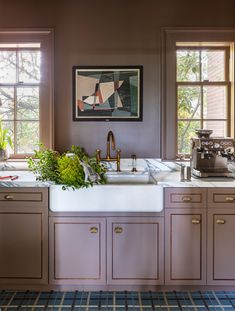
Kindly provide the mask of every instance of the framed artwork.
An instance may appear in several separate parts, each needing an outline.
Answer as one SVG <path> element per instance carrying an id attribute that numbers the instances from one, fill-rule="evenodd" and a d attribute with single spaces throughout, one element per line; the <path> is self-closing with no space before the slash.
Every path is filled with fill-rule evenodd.
<path id="1" fill-rule="evenodd" d="M 143 66 L 92 66 L 73 66 L 73 121 L 142 121 L 142 102 Z"/>

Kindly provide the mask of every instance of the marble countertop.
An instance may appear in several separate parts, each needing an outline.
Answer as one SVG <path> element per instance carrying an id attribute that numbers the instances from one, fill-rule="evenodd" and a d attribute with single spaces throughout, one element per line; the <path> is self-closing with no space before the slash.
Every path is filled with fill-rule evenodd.
<path id="1" fill-rule="evenodd" d="M 198 178 L 192 177 L 190 181 L 180 181 L 180 170 L 182 162 L 162 161 L 159 159 L 137 159 L 137 168 L 138 172 L 145 174 L 148 170 L 150 173 L 157 182 L 158 185 L 162 185 L 164 187 L 235 187 L 235 178 L 211 178 Z M 5 176 L 18 176 L 18 179 L 11 181 L 9 177 L 9 179 L 0 180 L 0 187 L 50 187 L 51 183 L 49 182 L 41 182 L 37 181 L 33 173 L 27 170 L 27 166 L 23 163 L 15 162 L 10 162 L 5 165 L 0 166 L 0 177 Z M 121 159 L 121 168 L 122 172 L 130 172 L 132 167 L 132 163 L 131 159 Z M 108 169 L 115 171 L 116 163 L 108 163 Z M 183 165 L 190 165 L 184 162 Z"/>
<path id="2" fill-rule="evenodd" d="M 163 185 L 165 187 L 229 187 L 235 187 L 235 178 L 219 177 L 198 178 L 192 176 L 190 181 L 180 181 L 180 175 L 181 165 L 183 164 L 189 166 L 190 163 L 184 162 L 162 161 L 158 159 L 146 159 L 150 171 L 153 176 L 157 181 L 159 185 Z M 235 167 L 230 167 L 230 169 L 235 170 Z"/>
<path id="3" fill-rule="evenodd" d="M 29 171 L 25 170 L 19 171 L 15 170 L 13 171 L 0 171 L 0 177 L 11 176 L 17 176 L 17 179 L 15 180 L 11 180 L 11 178 L 0 180 L 0 187 L 49 187 L 51 183 L 47 182 L 43 182 L 37 181 L 33 173 Z"/>

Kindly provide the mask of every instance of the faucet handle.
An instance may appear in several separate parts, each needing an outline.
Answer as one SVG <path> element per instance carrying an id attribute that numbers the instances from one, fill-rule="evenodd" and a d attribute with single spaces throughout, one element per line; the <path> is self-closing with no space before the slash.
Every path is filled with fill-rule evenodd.
<path id="1" fill-rule="evenodd" d="M 132 156 L 131 154 L 132 162 L 132 172 L 137 172 L 136 165 L 136 156 L 134 153 Z"/>
<path id="2" fill-rule="evenodd" d="M 120 156 L 121 150 L 119 149 L 116 150 L 117 158 L 117 172 L 120 172 L 121 171 L 120 166 Z"/>
<path id="3" fill-rule="evenodd" d="M 100 162 L 100 158 L 101 150 L 100 149 L 96 149 L 96 162 L 99 163 Z"/>

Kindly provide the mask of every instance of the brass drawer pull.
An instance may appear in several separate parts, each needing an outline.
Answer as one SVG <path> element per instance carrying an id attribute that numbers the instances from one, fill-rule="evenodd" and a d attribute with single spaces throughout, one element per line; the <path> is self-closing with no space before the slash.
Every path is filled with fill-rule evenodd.
<path id="1" fill-rule="evenodd" d="M 11 195 L 5 195 L 4 198 L 6 200 L 13 200 L 15 198 Z"/>
<path id="2" fill-rule="evenodd" d="M 182 196 L 182 201 L 185 202 L 191 202 L 192 200 L 192 198 L 188 196 L 184 196 L 183 198 Z"/>
<path id="3" fill-rule="evenodd" d="M 98 233 L 98 228 L 96 227 L 91 227 L 90 229 L 90 233 L 94 234 Z"/>
<path id="4" fill-rule="evenodd" d="M 216 222 L 216 224 L 225 224 L 227 222 L 223 219 L 217 219 Z"/>
<path id="5" fill-rule="evenodd" d="M 115 231 L 116 234 L 121 234 L 123 232 L 123 228 L 121 227 L 115 227 L 114 231 Z"/>
<path id="6" fill-rule="evenodd" d="M 200 220 L 198 219 L 192 219 L 192 224 L 200 224 Z"/>
<path id="7" fill-rule="evenodd" d="M 227 197 L 224 199 L 228 202 L 233 202 L 234 201 L 234 197 Z"/>

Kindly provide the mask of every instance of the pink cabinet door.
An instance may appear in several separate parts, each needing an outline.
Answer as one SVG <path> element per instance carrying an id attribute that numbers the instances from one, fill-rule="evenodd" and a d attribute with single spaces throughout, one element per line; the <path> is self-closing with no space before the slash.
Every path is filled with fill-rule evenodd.
<path id="1" fill-rule="evenodd" d="M 235 213 L 230 210 L 225 211 L 221 209 L 216 211 L 209 211 L 208 218 L 208 260 L 207 264 L 208 276 L 208 284 L 215 285 L 235 285 Z"/>
<path id="2" fill-rule="evenodd" d="M 108 284 L 121 284 L 125 285 L 146 284 L 163 284 L 164 280 L 164 267 L 163 263 L 164 249 L 164 236 L 163 227 L 164 219 L 160 217 L 154 217 L 150 218 L 144 217 L 139 218 L 133 217 L 119 217 L 108 219 L 107 239 L 108 243 L 107 262 L 107 274 Z"/>
<path id="3" fill-rule="evenodd" d="M 78 285 L 83 284 L 105 284 L 105 273 L 105 219 L 96 218 L 83 218 L 75 217 L 71 218 L 67 217 L 50 217 L 50 282 L 53 284 L 74 284 Z"/>
<path id="4" fill-rule="evenodd" d="M 29 283 L 33 284 L 48 283 L 47 274 L 47 260 L 47 231 L 45 235 L 44 229 L 47 228 L 47 224 L 43 223 L 43 213 L 16 213 L 0 212 L 0 283 L 22 283 L 26 284 Z"/>
<path id="5" fill-rule="evenodd" d="M 166 284 L 188 285 L 205 284 L 206 252 L 206 216 L 205 211 L 201 210 L 187 211 L 178 209 L 176 210 L 167 210 L 165 214 L 165 242 L 166 246 L 165 251 L 165 278 Z"/>

